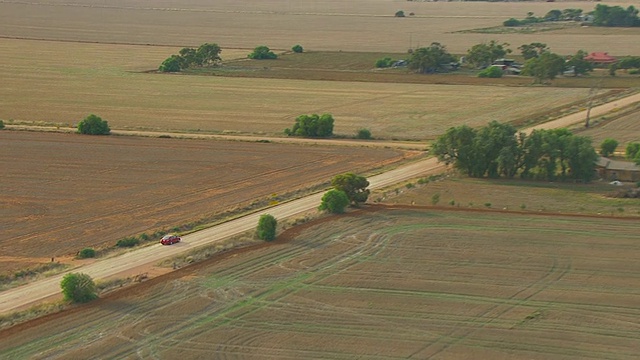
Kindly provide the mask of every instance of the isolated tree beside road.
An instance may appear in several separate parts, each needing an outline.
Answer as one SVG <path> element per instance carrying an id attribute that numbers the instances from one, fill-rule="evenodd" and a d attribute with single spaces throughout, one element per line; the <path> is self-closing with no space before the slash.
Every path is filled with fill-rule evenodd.
<path id="1" fill-rule="evenodd" d="M 266 59 L 276 59 L 278 55 L 271 51 L 269 47 L 263 45 L 261 46 L 257 46 L 252 53 L 251 53 L 247 56 L 251 59 L 261 60 Z"/>
<path id="2" fill-rule="evenodd" d="M 268 214 L 264 214 L 260 216 L 257 228 L 257 234 L 260 239 L 266 241 L 271 241 L 275 239 L 276 235 L 277 221 L 272 215 Z"/>
<path id="3" fill-rule="evenodd" d="M 60 284 L 62 291 L 65 300 L 80 303 L 88 302 L 97 298 L 97 291 L 96 286 L 93 280 L 89 275 L 82 273 L 69 273 L 64 276 Z"/>
<path id="4" fill-rule="evenodd" d="M 326 211 L 330 213 L 339 214 L 343 213 L 350 202 L 347 194 L 343 191 L 336 189 L 331 189 L 324 194 L 321 200 L 321 203 L 318 210 L 322 211 Z"/>
<path id="5" fill-rule="evenodd" d="M 366 188 L 369 186 L 369 182 L 365 177 L 350 173 L 346 173 L 344 174 L 338 175 L 333 178 L 331 183 L 334 189 L 342 191 L 347 195 L 350 203 L 354 206 L 356 206 L 367 201 L 370 191 Z"/>
<path id="6" fill-rule="evenodd" d="M 107 122 L 98 116 L 91 114 L 77 124 L 77 132 L 81 134 L 96 135 L 110 135 L 110 129 Z"/>

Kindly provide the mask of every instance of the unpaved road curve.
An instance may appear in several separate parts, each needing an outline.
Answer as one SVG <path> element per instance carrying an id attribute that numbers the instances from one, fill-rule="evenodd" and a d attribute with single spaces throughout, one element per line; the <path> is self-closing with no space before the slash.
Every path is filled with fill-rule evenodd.
<path id="1" fill-rule="evenodd" d="M 255 228 L 261 214 L 268 213 L 279 219 L 283 219 L 315 209 L 318 205 L 323 194 L 319 193 L 273 207 L 265 211 L 256 213 L 207 229 L 193 233 L 183 237 L 183 242 L 172 246 L 153 245 L 77 268 L 71 271 L 85 273 L 98 280 L 119 275 L 137 267 L 150 266 L 160 261 L 227 238 Z M 2 292 L 0 292 L 0 314 L 11 312 L 55 295 L 60 293 L 59 284 L 64 273 Z M 369 178 L 370 184 L 370 189 L 375 190 L 415 178 L 443 171 L 445 167 L 433 158 L 410 164 Z M 592 108 L 591 117 L 601 116 L 612 111 L 640 101 L 640 93 Z M 585 121 L 586 110 L 525 130 L 529 132 L 535 129 L 548 129 L 568 126 Z"/>

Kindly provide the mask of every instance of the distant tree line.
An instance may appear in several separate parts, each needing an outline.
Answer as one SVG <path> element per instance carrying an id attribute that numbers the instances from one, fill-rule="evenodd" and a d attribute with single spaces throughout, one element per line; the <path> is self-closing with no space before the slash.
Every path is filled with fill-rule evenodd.
<path id="1" fill-rule="evenodd" d="M 625 9 L 620 6 L 610 6 L 601 4 L 597 4 L 594 10 L 587 14 L 593 16 L 592 24 L 596 26 L 613 27 L 635 27 L 640 26 L 640 20 L 638 17 L 638 11 L 634 6 L 630 6 Z M 519 19 L 511 18 L 503 22 L 503 26 L 510 27 L 524 26 L 536 23 L 556 21 L 583 21 L 582 9 L 565 9 L 563 10 L 551 10 L 543 17 L 537 17 L 530 11 L 524 19 Z"/>
<path id="2" fill-rule="evenodd" d="M 178 54 L 171 55 L 171 56 L 163 61 L 159 68 L 160 71 L 165 72 L 178 72 L 185 69 L 195 67 L 201 67 L 214 65 L 218 65 L 221 60 L 220 54 L 222 49 L 216 44 L 206 43 L 201 45 L 197 49 L 186 47 L 180 50 Z"/>
<path id="3" fill-rule="evenodd" d="M 593 24 L 597 26 L 614 27 L 635 27 L 640 26 L 640 20 L 638 17 L 638 11 L 634 6 L 630 6 L 626 9 L 619 6 L 609 6 L 601 4 L 597 4 L 593 13 Z"/>
<path id="4" fill-rule="evenodd" d="M 512 178 L 517 175 L 524 179 L 537 179 L 550 181 L 565 180 L 588 182 L 594 178 L 595 161 L 599 158 L 589 138 L 573 135 L 568 129 L 535 130 L 529 135 L 517 131 L 513 126 L 493 121 L 486 126 L 477 130 L 464 125 L 448 129 L 446 133 L 438 138 L 433 146 L 433 151 L 440 161 L 453 164 L 453 166 L 471 177 Z"/>
<path id="5" fill-rule="evenodd" d="M 292 128 L 285 129 L 284 132 L 287 136 L 295 136 L 315 138 L 327 138 L 333 136 L 334 119 L 331 114 L 323 114 L 321 115 L 315 114 L 309 115 L 301 115 L 296 118 L 296 121 Z"/>

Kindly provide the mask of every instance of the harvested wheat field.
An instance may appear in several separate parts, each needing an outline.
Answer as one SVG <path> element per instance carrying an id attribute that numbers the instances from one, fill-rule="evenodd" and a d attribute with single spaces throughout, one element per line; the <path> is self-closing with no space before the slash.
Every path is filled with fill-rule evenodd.
<path id="1" fill-rule="evenodd" d="M 430 2 L 387 0 L 328 1 L 324 0 L 277 0 L 219 1 L 189 0 L 177 2 L 161 0 L 125 0 L 110 4 L 100 0 L 83 0 L 69 1 L 46 0 L 37 2 L 0 2 L 0 34 L 4 37 L 112 43 L 124 43 L 180 46 L 193 46 L 206 42 L 216 42 L 224 48 L 240 48 L 251 49 L 259 45 L 266 45 L 275 49 L 288 50 L 295 44 L 301 44 L 309 50 L 382 51 L 405 52 L 409 49 L 440 42 L 453 53 L 462 54 L 473 45 L 492 40 L 510 43 L 515 49 L 522 44 L 541 42 L 548 44 L 553 51 L 564 55 L 573 54 L 578 50 L 605 51 L 616 55 L 639 54 L 640 46 L 636 40 L 639 31 L 604 32 L 578 27 L 568 32 L 563 30 L 532 33 L 493 33 L 460 32 L 500 26 L 508 18 L 523 19 L 530 11 L 540 18 L 551 10 L 578 8 L 588 12 L 595 8 L 595 3 L 586 1 L 560 2 Z M 606 5 L 620 5 L 625 8 L 639 2 L 635 0 L 629 2 L 608 1 Z M 393 17 L 397 10 L 403 10 L 408 17 L 402 18 Z"/>
<path id="2" fill-rule="evenodd" d="M 3 234 L 0 244 L 2 251 L 0 271 L 22 268 L 51 258 L 75 253 L 85 247 L 113 246 L 118 239 L 175 227 L 263 201 L 263 206 L 315 185 L 326 184 L 336 174 L 351 171 L 359 173 L 403 159 L 404 152 L 388 149 L 350 148 L 257 143 L 127 137 L 110 136 L 106 137 L 71 134 L 39 133 L 0 131 L 0 163 L 3 191 L 0 197 L 0 224 Z"/>
<path id="3" fill-rule="evenodd" d="M 620 191 L 635 188 L 635 184 L 628 184 L 622 187 L 612 186 L 606 181 L 595 180 L 588 184 L 577 184 L 569 182 L 526 181 L 519 179 L 485 179 L 451 175 L 421 183 L 414 182 L 408 187 L 401 184 L 394 188 L 372 194 L 371 200 L 391 204 L 429 206 L 437 206 L 442 208 L 471 209 L 489 209 L 525 212 L 615 216 L 640 218 L 640 200 L 632 198 L 621 198 L 613 197 Z M 637 228 L 637 224 L 627 224 Z"/>
<path id="4" fill-rule="evenodd" d="M 636 104 L 633 108 L 625 112 L 619 116 L 615 113 L 608 116 L 595 119 L 592 122 L 592 126 L 588 129 L 580 128 L 576 133 L 582 136 L 587 136 L 593 139 L 593 143 L 598 149 L 602 141 L 608 138 L 612 138 L 618 141 L 619 145 L 616 151 L 624 152 L 626 145 L 632 142 L 640 142 L 640 104 Z"/>
<path id="5" fill-rule="evenodd" d="M 73 126 L 91 113 L 101 116 L 114 129 L 246 134 L 282 135 L 285 128 L 290 128 L 300 114 L 331 113 L 335 119 L 334 133 L 352 137 L 360 128 L 369 128 L 374 137 L 390 139 L 431 139 L 456 125 L 483 126 L 492 120 L 507 121 L 526 119 L 557 108 L 565 108 L 587 99 L 589 89 L 579 88 L 568 89 L 537 87 L 468 86 L 322 81 L 307 81 L 283 79 L 251 79 L 214 76 L 189 76 L 145 73 L 131 70 L 154 65 L 145 47 L 103 44 L 78 44 L 26 41 L 33 51 L 46 51 L 46 57 L 32 57 L 21 48 L 22 41 L 0 39 L 0 50 L 6 53 L 19 53 L 15 58 L 0 57 L 0 66 L 7 70 L 0 88 L 0 118 L 7 124 L 24 122 Z M 158 62 L 170 54 L 160 56 L 155 47 Z M 75 60 L 71 64 L 64 61 L 69 57 Z M 121 61 L 123 52 L 128 60 Z"/>
<path id="6" fill-rule="evenodd" d="M 259 246 L 245 252 L 231 253 L 107 297 L 90 304 L 0 332 L 0 354 L 8 358 L 85 358 L 97 355 L 106 358 L 167 358 L 196 359 L 205 358 L 406 359 L 636 359 L 640 340 L 639 280 L 640 235 L 631 220 L 490 212 L 409 210 L 373 210 L 340 217 L 331 217 L 293 229 L 296 234 L 284 233 L 276 243 Z"/>

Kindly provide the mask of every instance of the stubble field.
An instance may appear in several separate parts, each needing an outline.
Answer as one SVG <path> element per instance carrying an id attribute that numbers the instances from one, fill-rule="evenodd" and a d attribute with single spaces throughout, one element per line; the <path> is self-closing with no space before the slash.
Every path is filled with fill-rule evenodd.
<path id="1" fill-rule="evenodd" d="M 0 162 L 3 191 L 0 200 L 0 226 L 4 235 L 1 240 L 0 272 L 16 270 L 57 257 L 75 253 L 85 247 L 113 246 L 118 239 L 173 227 L 251 204 L 255 200 L 282 200 L 285 194 L 328 182 L 336 174 L 350 171 L 361 172 L 402 159 L 403 152 L 390 149 L 349 148 L 257 143 L 125 137 L 96 137 L 76 135 L 1 131 L 0 136 Z"/>
<path id="2" fill-rule="evenodd" d="M 43 319 L 36 324 L 0 332 L 0 354 L 13 358 L 84 358 L 97 353 L 104 357 L 123 358 L 132 356 L 191 359 L 206 357 L 350 359 L 357 357 L 376 359 L 488 358 L 495 359 L 636 359 L 640 325 L 638 282 L 639 233 L 631 220 L 518 214 L 398 209 L 360 213 L 356 216 L 336 217 L 300 228 L 271 245 L 217 258 L 200 267 L 187 268 L 160 282 L 151 282 L 66 313 Z"/>
<path id="3" fill-rule="evenodd" d="M 607 31 L 578 30 L 527 34 L 500 34 L 462 33 L 458 31 L 498 26 L 511 17 L 523 19 L 529 11 L 541 17 L 553 9 L 579 8 L 587 12 L 595 9 L 595 3 L 586 1 L 538 2 L 411 2 L 396 0 L 358 0 L 354 1 L 298 0 L 279 0 L 219 1 L 189 0 L 178 3 L 164 0 L 125 0 L 110 4 L 100 0 L 80 0 L 72 1 L 46 0 L 33 3 L 6 1 L 0 4 L 0 34 L 6 37 L 164 45 L 193 46 L 206 42 L 216 42 L 223 47 L 251 49 L 263 44 L 276 49 L 287 50 L 298 43 L 311 50 L 376 51 L 406 52 L 410 47 L 428 46 L 431 42 L 439 42 L 447 46 L 451 52 L 461 54 L 475 44 L 494 39 L 512 44 L 516 48 L 524 43 L 541 42 L 548 44 L 554 52 L 569 55 L 579 50 L 594 51 L 607 51 L 615 55 L 639 54 L 640 46 L 636 40 L 640 30 L 611 33 Z M 629 2 L 605 1 L 607 5 L 638 6 L 638 0 Z M 392 17 L 399 10 L 416 15 L 403 18 Z"/>

